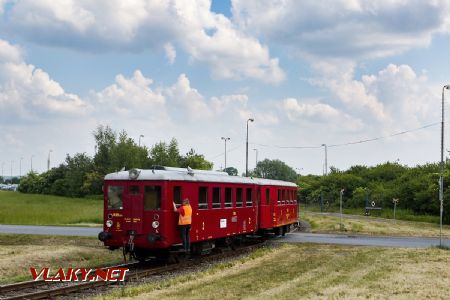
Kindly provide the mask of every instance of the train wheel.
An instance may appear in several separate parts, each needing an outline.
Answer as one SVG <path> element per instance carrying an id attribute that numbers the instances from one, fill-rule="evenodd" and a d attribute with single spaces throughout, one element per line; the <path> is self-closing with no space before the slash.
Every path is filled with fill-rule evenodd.
<path id="1" fill-rule="evenodd" d="M 149 255 L 148 251 L 144 250 L 146 249 L 141 249 L 137 248 L 139 249 L 135 249 L 133 254 L 134 258 L 140 262 L 144 262 L 147 258 L 148 260 Z"/>
<path id="2" fill-rule="evenodd" d="M 281 229 L 281 236 L 285 236 L 287 231 L 287 230 L 286 226 L 282 226 Z"/>
<path id="3" fill-rule="evenodd" d="M 283 230 L 282 227 L 279 227 L 275 228 L 275 235 L 278 236 L 282 235 L 283 234 Z"/>

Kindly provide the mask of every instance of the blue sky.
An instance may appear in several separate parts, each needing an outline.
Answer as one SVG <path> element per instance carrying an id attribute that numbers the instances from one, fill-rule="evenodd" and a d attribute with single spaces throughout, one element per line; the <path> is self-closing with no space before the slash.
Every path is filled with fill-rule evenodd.
<path id="1" fill-rule="evenodd" d="M 221 136 L 229 137 L 227 163 L 243 172 L 245 167 L 245 125 L 248 118 L 256 118 L 250 126 L 250 168 L 254 168 L 257 148 L 259 159 L 281 159 L 301 173 L 322 174 L 324 166 L 324 150 L 321 144 L 334 145 L 386 136 L 376 141 L 328 148 L 328 165 L 344 169 L 356 164 L 374 165 L 388 161 L 398 161 L 403 164 L 413 165 L 439 161 L 440 129 L 437 124 L 420 130 L 414 130 L 440 121 L 440 103 L 442 86 L 450 82 L 449 54 L 450 50 L 450 6 L 448 1 L 391 0 L 285 1 L 234 0 L 230 1 L 137 0 L 132 2 L 114 1 L 51 1 L 0 0 L 0 130 L 2 137 L 0 156 L 4 175 L 10 175 L 12 162 L 13 176 L 29 171 L 32 155 L 34 170 L 45 171 L 50 148 L 52 166 L 62 163 L 67 153 L 85 152 L 92 155 L 94 151 L 93 131 L 99 124 L 108 125 L 118 131 L 124 129 L 137 140 L 141 133 L 145 136 L 142 142 L 147 146 L 176 137 L 183 152 L 193 148 L 213 162 L 216 169 L 224 166 L 224 145 Z M 407 134 L 391 136 L 396 133 L 410 130 Z"/>

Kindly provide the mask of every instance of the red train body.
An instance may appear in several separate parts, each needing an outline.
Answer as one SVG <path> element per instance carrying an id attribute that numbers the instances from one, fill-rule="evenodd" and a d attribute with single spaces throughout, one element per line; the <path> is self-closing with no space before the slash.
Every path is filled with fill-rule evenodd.
<path id="1" fill-rule="evenodd" d="M 214 246 L 215 241 L 233 239 L 244 235 L 274 231 L 278 234 L 283 234 L 289 230 L 292 224 L 296 224 L 298 216 L 297 187 L 294 183 L 272 180 L 231 176 L 224 172 L 207 171 L 162 167 L 149 170 L 140 170 L 136 169 L 109 174 L 104 179 L 104 231 L 99 234 L 99 239 L 112 249 L 121 247 L 133 253 L 139 258 L 164 254 L 181 243 L 178 227 L 178 214 L 173 211 L 173 202 L 180 204 L 182 199 L 189 198 L 193 210 L 190 236 L 193 249 L 197 251 Z"/>

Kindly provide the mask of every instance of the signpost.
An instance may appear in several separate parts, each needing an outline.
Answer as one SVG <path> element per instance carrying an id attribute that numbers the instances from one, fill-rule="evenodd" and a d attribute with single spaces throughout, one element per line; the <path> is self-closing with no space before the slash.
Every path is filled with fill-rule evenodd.
<path id="1" fill-rule="evenodd" d="M 397 198 L 393 198 L 394 208 L 394 223 L 396 223 L 396 207 L 399 201 L 399 199 Z"/>

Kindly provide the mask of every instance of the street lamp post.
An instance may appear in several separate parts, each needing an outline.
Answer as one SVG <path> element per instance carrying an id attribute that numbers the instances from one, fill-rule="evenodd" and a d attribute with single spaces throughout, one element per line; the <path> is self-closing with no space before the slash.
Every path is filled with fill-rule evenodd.
<path id="1" fill-rule="evenodd" d="M 254 148 L 256 149 L 252 149 L 256 152 L 255 167 L 256 167 L 258 163 L 258 149 Z"/>
<path id="2" fill-rule="evenodd" d="M 342 200 L 343 194 L 345 190 L 343 189 L 341 189 L 340 192 L 340 229 L 341 231 L 345 228 L 344 227 L 342 220 Z"/>
<path id="3" fill-rule="evenodd" d="M 324 147 L 325 161 L 325 166 L 324 175 L 327 175 L 328 174 L 327 159 L 327 145 L 325 144 L 320 145 Z"/>
<path id="4" fill-rule="evenodd" d="M 450 89 L 450 85 L 445 85 L 442 90 L 442 103 L 441 108 L 442 112 L 441 121 L 441 155 L 440 170 L 439 189 L 440 211 L 440 246 L 442 246 L 442 229 L 443 207 L 443 185 L 444 163 L 444 153 L 443 155 L 444 147 L 444 90 L 446 89 Z"/>
<path id="5" fill-rule="evenodd" d="M 227 158 L 226 160 L 227 152 L 227 141 L 231 140 L 230 139 L 229 137 L 221 137 L 222 140 L 224 140 L 225 148 L 225 158 L 224 171 L 227 167 Z"/>
<path id="6" fill-rule="evenodd" d="M 48 155 L 47 168 L 49 171 L 50 167 L 50 153 L 54 151 L 50 149 Z"/>
<path id="7" fill-rule="evenodd" d="M 249 121 L 252 122 L 254 122 L 254 119 L 253 118 L 249 118 L 246 123 L 247 127 L 245 128 L 247 128 L 246 133 L 246 174 L 245 172 L 247 178 L 248 175 L 248 125 Z"/>
<path id="8" fill-rule="evenodd" d="M 21 176 L 21 168 L 23 157 L 20 157 L 19 170 L 19 179 Z"/>
<path id="9" fill-rule="evenodd" d="M 139 138 L 139 144 L 138 144 L 140 148 L 141 143 L 141 139 L 142 137 L 143 139 L 144 135 L 140 135 Z"/>

